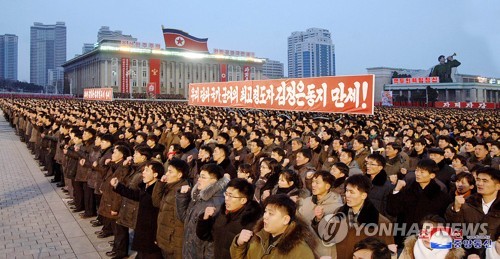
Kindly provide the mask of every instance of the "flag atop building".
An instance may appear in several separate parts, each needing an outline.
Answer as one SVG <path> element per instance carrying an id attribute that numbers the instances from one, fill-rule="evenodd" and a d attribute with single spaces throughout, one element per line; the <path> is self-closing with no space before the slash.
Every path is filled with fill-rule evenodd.
<path id="1" fill-rule="evenodd" d="M 191 51 L 198 52 L 204 52 L 208 53 L 208 48 L 207 44 L 208 38 L 198 38 L 191 35 L 183 31 L 169 28 L 165 28 L 162 26 L 166 49 L 174 49 Z"/>

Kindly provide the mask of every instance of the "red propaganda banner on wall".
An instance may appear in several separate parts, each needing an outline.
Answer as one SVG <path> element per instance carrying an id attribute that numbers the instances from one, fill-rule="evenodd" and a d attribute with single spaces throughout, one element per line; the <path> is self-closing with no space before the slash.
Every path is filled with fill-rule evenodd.
<path id="1" fill-rule="evenodd" d="M 428 84 L 435 83 L 439 83 L 439 77 L 414 77 L 410 78 L 393 78 L 392 80 L 392 84 L 423 84 L 430 83 Z"/>
<path id="2" fill-rule="evenodd" d="M 227 64 L 220 64 L 220 81 L 223 82 L 227 82 Z"/>
<path id="3" fill-rule="evenodd" d="M 477 109 L 495 109 L 497 104 L 493 103 L 472 102 L 449 102 L 437 101 L 439 102 L 435 102 L 435 107 L 438 108 L 458 108 Z"/>
<path id="4" fill-rule="evenodd" d="M 130 67 L 130 59 L 128 58 L 122 58 L 121 61 L 121 92 L 124 93 L 129 93 L 130 89 L 129 71 Z"/>
<path id="5" fill-rule="evenodd" d="M 154 94 L 160 94 L 160 60 L 158 59 L 151 59 L 149 60 L 150 70 L 150 82 L 155 84 L 155 90 Z"/>
<path id="6" fill-rule="evenodd" d="M 239 81 L 189 84 L 189 105 L 263 109 L 322 112 L 335 113 L 373 114 L 374 107 L 374 75 L 358 75 L 356 76 L 345 76 L 325 77 L 278 80 Z"/>
<path id="7" fill-rule="evenodd" d="M 85 100 L 93 100 L 112 101 L 113 99 L 113 88 L 86 88 L 88 89 L 84 89 L 84 93 L 83 98 Z"/>
<path id="8" fill-rule="evenodd" d="M 201 52 L 208 52 L 208 48 L 207 44 L 208 38 L 198 38 L 191 35 L 183 31 L 175 29 L 163 28 L 164 42 L 165 40 L 165 47 L 168 48 L 182 49 L 187 50 Z"/>
<path id="9" fill-rule="evenodd" d="M 250 67 L 248 66 L 244 66 L 243 69 L 243 80 L 250 80 Z"/>

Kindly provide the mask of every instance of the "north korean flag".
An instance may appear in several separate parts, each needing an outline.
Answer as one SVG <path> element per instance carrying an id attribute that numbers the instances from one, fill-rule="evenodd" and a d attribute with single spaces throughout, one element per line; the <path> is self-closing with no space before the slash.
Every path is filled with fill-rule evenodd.
<path id="1" fill-rule="evenodd" d="M 163 32 L 165 43 L 166 49 L 173 49 L 186 50 L 198 52 L 204 52 L 208 53 L 208 48 L 207 44 L 208 38 L 197 38 L 183 31 L 175 29 L 163 28 Z"/>

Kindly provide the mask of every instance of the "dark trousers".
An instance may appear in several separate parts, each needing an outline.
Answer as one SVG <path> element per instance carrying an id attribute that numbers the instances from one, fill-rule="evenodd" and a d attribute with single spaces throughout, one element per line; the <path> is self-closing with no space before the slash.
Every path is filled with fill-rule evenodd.
<path id="1" fill-rule="evenodd" d="M 117 224 L 115 220 L 114 227 L 114 238 L 113 251 L 117 252 L 116 253 L 116 256 L 119 257 L 123 256 L 124 257 L 128 255 L 129 239 L 129 230 L 127 227 Z"/>
<path id="2" fill-rule="evenodd" d="M 76 181 L 73 179 L 72 178 L 73 192 L 74 199 L 75 205 L 75 210 L 81 211 L 85 209 L 84 204 L 84 185 L 86 185 L 86 182 L 82 182 Z"/>
<path id="3" fill-rule="evenodd" d="M 136 259 L 161 259 L 163 258 L 162 253 L 163 252 L 159 251 L 155 253 L 148 253 L 140 251 L 139 250 L 135 258 Z"/>
<path id="4" fill-rule="evenodd" d="M 99 208 L 102 195 L 100 194 L 94 194 L 96 207 L 97 209 Z M 104 224 L 104 217 L 102 215 L 98 214 L 97 215 L 97 220 Z"/>
<path id="5" fill-rule="evenodd" d="M 45 155 L 45 164 L 47 168 L 47 175 L 54 175 L 54 168 L 56 163 L 54 159 L 54 155 L 49 153 L 48 153 L 46 154 Z"/>
<path id="6" fill-rule="evenodd" d="M 54 176 L 54 180 L 57 182 L 61 182 L 62 178 L 62 169 L 61 165 L 54 160 L 54 163 L 52 164 L 52 168 Z"/>
<path id="7" fill-rule="evenodd" d="M 94 193 L 94 189 L 89 187 L 87 183 L 85 181 L 84 186 L 84 202 L 85 212 L 85 216 L 95 216 L 96 214 L 96 210 Z"/>
<path id="8" fill-rule="evenodd" d="M 103 216 L 101 214 L 101 218 L 103 225 L 101 231 L 107 234 L 110 233 L 114 233 L 114 228 L 113 224 L 117 225 L 116 224 L 116 220 L 111 219 Z"/>

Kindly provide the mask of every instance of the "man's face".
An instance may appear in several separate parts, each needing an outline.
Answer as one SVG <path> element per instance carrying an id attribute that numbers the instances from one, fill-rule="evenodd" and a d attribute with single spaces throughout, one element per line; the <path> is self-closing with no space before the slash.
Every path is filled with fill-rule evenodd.
<path id="1" fill-rule="evenodd" d="M 359 191 L 357 187 L 350 184 L 349 183 L 346 187 L 346 191 L 345 195 L 346 199 L 346 204 L 350 207 L 359 207 L 363 204 L 365 199 L 366 199 L 367 195 L 366 193 Z"/>
<path id="2" fill-rule="evenodd" d="M 352 160 L 352 158 L 345 152 L 341 152 L 339 158 L 339 160 L 343 163 L 347 165 L 349 165 Z"/>
<path id="3" fill-rule="evenodd" d="M 439 148 L 443 149 L 449 145 L 448 141 L 447 143 L 446 140 L 442 139 L 441 138 L 438 142 L 438 144 Z"/>
<path id="4" fill-rule="evenodd" d="M 317 176 L 319 177 L 313 178 L 312 183 L 312 191 L 313 195 L 322 195 L 327 194 L 331 186 L 328 183 L 324 182 L 322 176 Z"/>
<path id="5" fill-rule="evenodd" d="M 133 160 L 134 164 L 138 164 L 143 162 L 146 161 L 146 157 L 140 154 L 139 152 L 135 151 L 133 156 Z"/>
<path id="6" fill-rule="evenodd" d="M 229 136 L 232 138 L 236 137 L 238 134 L 236 130 L 232 129 L 230 129 L 229 132 Z"/>
<path id="7" fill-rule="evenodd" d="M 315 138 L 310 138 L 309 142 L 310 146 L 312 149 L 316 149 L 319 145 L 320 143 L 318 141 L 317 142 Z"/>
<path id="8" fill-rule="evenodd" d="M 284 213 L 284 209 L 280 209 L 276 206 L 272 204 L 266 206 L 265 211 L 263 216 L 264 226 L 264 230 L 269 233 L 272 234 L 281 234 L 284 228 L 285 230 L 290 221 L 290 217 L 288 214 Z"/>
<path id="9" fill-rule="evenodd" d="M 296 163 L 298 166 L 306 164 L 309 162 L 309 159 L 305 157 L 302 153 L 298 152 L 300 153 L 297 153 L 296 159 Z"/>
<path id="10" fill-rule="evenodd" d="M 155 178 L 156 180 L 157 173 L 154 172 L 151 165 L 145 167 L 142 173 L 143 181 L 145 183 L 147 183 L 152 182 Z"/>
<path id="11" fill-rule="evenodd" d="M 294 140 L 294 142 L 293 140 L 291 144 L 292 150 L 292 151 L 296 151 L 302 148 L 302 146 L 299 142 Z"/>
<path id="12" fill-rule="evenodd" d="M 239 192 L 239 190 L 233 187 L 228 187 L 225 193 L 224 194 L 226 209 L 230 211 L 235 211 L 241 208 L 246 204 L 247 200 L 248 199 L 244 198 L 244 195 Z"/>
<path id="13" fill-rule="evenodd" d="M 466 152 L 475 152 L 475 149 L 473 144 L 469 142 L 466 142 L 465 144 L 465 148 Z"/>
<path id="14" fill-rule="evenodd" d="M 474 185 L 470 185 L 466 178 L 465 177 L 456 182 L 456 185 L 458 194 L 462 195 L 466 193 L 474 188 Z"/>
<path id="15" fill-rule="evenodd" d="M 398 153 L 398 150 L 393 148 L 391 145 L 387 145 L 389 146 L 386 146 L 385 152 L 387 157 L 391 158 L 395 157 Z"/>
<path id="16" fill-rule="evenodd" d="M 266 135 L 266 136 L 263 137 L 263 141 L 266 146 L 268 146 L 272 144 L 273 144 L 274 140 L 275 139 L 273 139 Z"/>
<path id="17" fill-rule="evenodd" d="M 216 147 L 213 152 L 213 157 L 214 161 L 219 161 L 219 159 L 223 159 L 224 157 L 224 150 L 223 152 L 220 148 Z"/>
<path id="18" fill-rule="evenodd" d="M 415 171 L 416 181 L 417 182 L 422 185 L 422 184 L 425 185 L 429 183 L 435 176 L 436 175 L 427 171 L 417 167 Z"/>
<path id="19" fill-rule="evenodd" d="M 484 145 L 476 145 L 475 148 L 474 152 L 476 156 L 478 159 L 482 159 L 486 157 L 488 153 L 488 151 L 485 147 Z"/>
<path id="20" fill-rule="evenodd" d="M 330 170 L 330 173 L 337 179 L 345 176 L 336 166 L 332 166 Z"/>
<path id="21" fill-rule="evenodd" d="M 123 155 L 119 150 L 115 148 L 113 151 L 111 159 L 112 162 L 116 162 L 121 160 L 122 158 L 123 160 Z"/>
<path id="22" fill-rule="evenodd" d="M 179 131 L 180 130 L 177 124 L 174 124 L 172 127 L 172 132 L 175 134 L 177 134 Z"/>
<path id="23" fill-rule="evenodd" d="M 258 154 L 256 153 L 260 152 L 260 147 L 256 144 L 258 143 L 252 142 L 251 141 L 248 145 L 251 153 Z"/>
<path id="24" fill-rule="evenodd" d="M 354 151 L 358 151 L 362 149 L 364 146 L 356 140 L 355 141 L 354 139 L 353 144 L 352 146 Z"/>
<path id="25" fill-rule="evenodd" d="M 367 174 L 373 177 L 382 171 L 383 167 L 384 166 L 379 165 L 377 161 L 372 159 L 367 159 L 366 162 Z"/>
<path id="26" fill-rule="evenodd" d="M 190 143 L 188 139 L 184 136 L 183 135 L 180 139 L 179 143 L 182 148 L 184 148 L 188 147 Z"/>
<path id="27" fill-rule="evenodd" d="M 485 174 L 483 173 L 479 173 L 476 179 L 477 191 L 477 192 L 483 196 L 486 196 L 491 195 L 500 190 L 500 183 L 493 180 L 490 175 Z"/>

